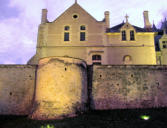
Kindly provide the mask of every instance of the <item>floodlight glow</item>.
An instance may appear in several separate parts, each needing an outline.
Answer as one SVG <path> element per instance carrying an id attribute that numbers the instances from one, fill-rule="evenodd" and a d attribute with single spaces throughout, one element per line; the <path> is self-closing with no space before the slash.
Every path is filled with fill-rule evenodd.
<path id="1" fill-rule="evenodd" d="M 141 119 L 145 120 L 149 120 L 150 118 L 151 117 L 147 115 L 143 115 L 139 117 L 141 117 Z"/>
<path id="2" fill-rule="evenodd" d="M 52 125 L 47 124 L 46 127 L 42 125 L 40 128 L 56 128 Z"/>

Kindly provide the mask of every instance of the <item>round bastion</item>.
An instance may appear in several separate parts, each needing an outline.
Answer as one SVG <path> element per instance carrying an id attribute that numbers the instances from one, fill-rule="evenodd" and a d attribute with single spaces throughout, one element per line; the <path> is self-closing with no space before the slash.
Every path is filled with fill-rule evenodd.
<path id="1" fill-rule="evenodd" d="M 40 120 L 57 119 L 61 119 L 65 117 L 72 117 L 78 115 L 76 114 L 86 110 L 87 98 L 87 68 L 86 64 L 83 60 L 71 58 L 63 57 L 50 57 L 46 58 L 40 59 L 38 66 L 37 72 L 36 87 L 35 96 L 32 109 L 31 111 L 30 118 Z"/>

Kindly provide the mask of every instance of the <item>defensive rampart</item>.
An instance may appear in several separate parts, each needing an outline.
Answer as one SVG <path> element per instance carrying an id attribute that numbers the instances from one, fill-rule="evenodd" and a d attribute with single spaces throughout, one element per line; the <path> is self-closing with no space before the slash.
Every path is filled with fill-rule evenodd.
<path id="1" fill-rule="evenodd" d="M 35 82 L 35 78 L 36 66 L 24 65 L 0 65 L 0 114 L 3 115 L 28 115 L 32 106 L 32 102 L 34 94 Z"/>
<path id="2" fill-rule="evenodd" d="M 137 108 L 141 108 L 162 107 L 166 107 L 167 105 L 167 66 L 103 66 L 99 65 L 101 66 L 93 66 L 92 79 L 92 86 L 90 98 L 91 100 L 91 105 L 92 109 L 102 110 L 109 109 L 114 109 Z"/>

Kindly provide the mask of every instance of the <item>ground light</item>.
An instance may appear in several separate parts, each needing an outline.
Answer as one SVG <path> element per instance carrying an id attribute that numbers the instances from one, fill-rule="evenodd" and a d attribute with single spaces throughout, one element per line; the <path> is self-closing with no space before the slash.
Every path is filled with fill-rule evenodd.
<path id="1" fill-rule="evenodd" d="M 142 115 L 139 117 L 143 120 L 149 120 L 150 118 L 150 116 L 146 115 Z"/>
<path id="2" fill-rule="evenodd" d="M 46 124 L 48 125 L 44 126 L 43 125 L 39 128 L 56 128 L 52 125 Z"/>

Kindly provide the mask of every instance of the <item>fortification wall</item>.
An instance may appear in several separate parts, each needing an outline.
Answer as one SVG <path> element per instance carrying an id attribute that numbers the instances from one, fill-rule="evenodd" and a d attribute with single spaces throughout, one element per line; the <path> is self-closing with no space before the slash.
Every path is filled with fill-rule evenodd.
<path id="1" fill-rule="evenodd" d="M 167 66 L 111 66 L 95 65 L 87 70 L 87 67 L 84 61 L 72 58 L 52 57 L 41 59 L 39 63 L 38 70 L 36 66 L 30 65 L 0 65 L 0 115 L 30 115 L 31 118 L 38 119 L 43 119 L 62 118 L 68 116 L 74 116 L 77 112 L 84 111 L 87 109 L 85 105 L 89 103 L 92 109 L 101 110 L 109 109 L 140 108 L 163 107 L 167 107 Z M 37 79 L 36 76 L 36 69 L 37 71 Z M 87 78 L 87 72 L 88 74 L 88 81 Z M 86 93 L 88 89 L 89 93 Z M 37 84 L 35 87 L 35 82 Z"/>
<path id="2" fill-rule="evenodd" d="M 103 66 L 99 66 L 95 65 L 97 66 L 93 66 L 92 87 L 90 98 L 91 98 L 91 107 L 94 109 L 98 110 L 113 109 L 117 109 L 122 108 L 120 109 L 129 108 L 140 108 L 161 107 L 167 107 L 167 66 Z"/>
<path id="3" fill-rule="evenodd" d="M 35 100 L 30 117 L 34 119 L 40 119 L 44 120 L 48 119 L 63 118 L 69 116 L 75 116 L 77 112 L 84 111 L 86 110 L 87 96 L 87 67 L 84 61 L 77 59 L 72 58 L 56 57 L 50 57 L 48 58 L 40 59 L 37 74 L 37 82 L 35 96 Z"/>
<path id="4" fill-rule="evenodd" d="M 31 107 L 32 107 L 32 101 L 34 93 L 35 83 L 35 78 L 36 66 L 24 65 L 0 65 L 0 115 L 28 115 L 29 112 Z"/>

